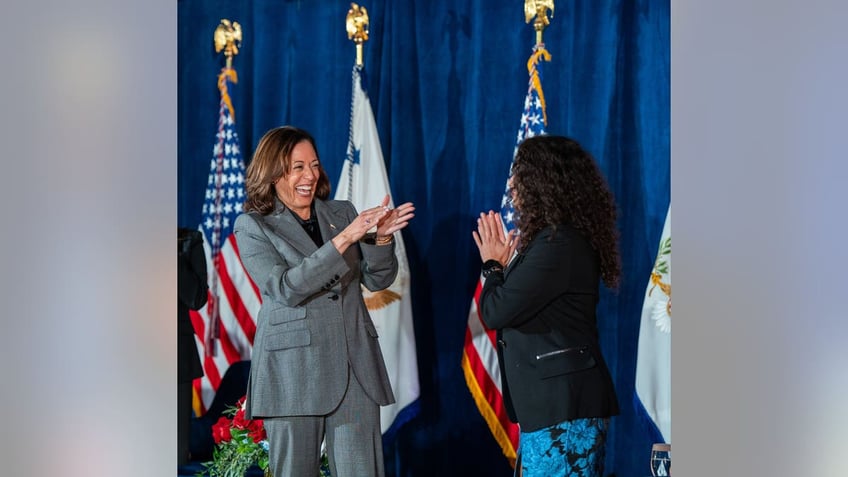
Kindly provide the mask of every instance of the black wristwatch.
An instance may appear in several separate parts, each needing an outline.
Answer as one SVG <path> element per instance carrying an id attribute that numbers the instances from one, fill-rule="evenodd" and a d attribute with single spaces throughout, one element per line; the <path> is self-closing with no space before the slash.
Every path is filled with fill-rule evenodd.
<path id="1" fill-rule="evenodd" d="M 487 278 L 491 274 L 496 272 L 501 274 L 503 271 L 503 267 L 499 261 L 491 259 L 483 263 L 481 270 L 483 278 Z"/>

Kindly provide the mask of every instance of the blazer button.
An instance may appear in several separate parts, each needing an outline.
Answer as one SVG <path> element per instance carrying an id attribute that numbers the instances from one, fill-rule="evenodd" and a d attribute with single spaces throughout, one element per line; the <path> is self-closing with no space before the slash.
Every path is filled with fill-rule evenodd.
<path id="1" fill-rule="evenodd" d="M 499 345 L 500 345 L 505 348 L 506 346 L 507 348 L 507 344 L 504 340 L 500 339 L 498 341 Z"/>
<path id="2" fill-rule="evenodd" d="M 328 298 L 334 301 L 338 300 L 339 296 L 335 294 L 332 295 L 328 297 Z"/>

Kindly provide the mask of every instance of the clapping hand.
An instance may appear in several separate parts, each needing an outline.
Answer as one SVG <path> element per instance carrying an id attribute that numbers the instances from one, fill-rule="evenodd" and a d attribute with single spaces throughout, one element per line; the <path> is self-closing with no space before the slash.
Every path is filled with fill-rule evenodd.
<path id="1" fill-rule="evenodd" d="M 407 202 L 393 209 L 388 208 L 390 197 L 386 195 L 380 207 L 386 208 L 387 213 L 378 221 L 376 234 L 378 238 L 389 236 L 407 226 L 409 222 L 414 216 L 415 207 L 411 202 Z"/>
<path id="2" fill-rule="evenodd" d="M 514 235 L 515 229 L 505 233 L 501 215 L 492 211 L 486 213 L 481 213 L 477 221 L 478 226 L 477 231 L 473 231 L 472 234 L 480 253 L 481 261 L 485 262 L 492 259 L 497 260 L 504 268 L 509 263 L 517 247 L 517 241 Z"/>

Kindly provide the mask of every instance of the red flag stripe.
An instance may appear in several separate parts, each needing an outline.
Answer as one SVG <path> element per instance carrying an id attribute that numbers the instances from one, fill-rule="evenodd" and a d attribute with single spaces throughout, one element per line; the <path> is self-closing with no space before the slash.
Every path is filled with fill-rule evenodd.
<path id="1" fill-rule="evenodd" d="M 232 340 L 230 338 L 230 331 L 225 325 L 220 327 L 219 341 L 223 352 L 227 359 L 227 363 L 230 364 L 241 360 L 241 355 L 234 345 Z"/>
<path id="2" fill-rule="evenodd" d="M 249 310 L 258 309 L 261 302 L 261 294 L 258 288 L 247 272 L 241 260 L 235 235 L 230 235 L 227 239 L 221 251 L 231 270 L 230 274 L 233 282 L 240 291 L 243 299 Z"/>
<path id="3" fill-rule="evenodd" d="M 485 366 L 472 342 L 472 338 L 470 330 L 466 330 L 466 340 L 465 353 L 467 354 L 469 367 L 477 382 L 480 389 L 497 417 L 501 427 L 505 429 L 510 436 L 514 446 L 517 446 L 518 436 L 518 426 L 510 421 L 503 402 L 503 397 L 498 385 L 497 386 L 493 380 L 487 367 Z"/>
<path id="4" fill-rule="evenodd" d="M 221 379 L 221 375 L 219 374 L 217 365 L 214 360 L 214 357 L 210 356 L 206 356 L 204 359 L 204 378 L 209 381 L 213 387 L 216 391 L 220 385 Z"/>
<path id="5" fill-rule="evenodd" d="M 231 234 L 221 252 L 221 264 L 223 268 L 221 272 L 221 284 L 230 304 L 233 314 L 251 345 L 252 345 L 256 329 L 256 318 L 250 313 L 250 309 L 258 310 L 261 301 L 256 293 L 256 286 L 245 271 L 235 248 L 235 237 Z"/>
<path id="6" fill-rule="evenodd" d="M 247 277 L 247 281 L 253 289 L 255 297 L 257 298 L 257 301 L 261 302 L 261 295 L 257 285 L 253 281 L 249 276 L 240 259 L 240 254 L 238 249 L 237 242 L 234 235 L 232 235 L 227 239 L 232 248 L 233 253 L 237 259 L 239 269 L 243 276 Z"/>
<path id="7" fill-rule="evenodd" d="M 238 323 L 241 329 L 252 345 L 256 329 L 254 320 L 247 310 L 238 291 L 235 286 L 228 272 L 228 263 L 226 259 L 220 261 L 220 279 L 219 283 L 226 296 L 235 319 Z"/>
<path id="8" fill-rule="evenodd" d="M 234 312 L 227 293 L 223 288 L 223 282 L 231 280 L 228 277 L 225 281 L 223 278 L 218 281 L 223 294 L 221 295 L 219 305 L 219 315 L 221 322 L 221 326 L 226 332 L 232 351 L 228 362 L 231 362 L 250 358 L 252 344 L 248 339 L 241 326 L 238 318 Z"/>
<path id="9" fill-rule="evenodd" d="M 195 341 L 198 351 L 199 356 L 205 356 L 203 342 L 206 326 L 204 318 L 199 311 L 190 310 L 189 313 L 193 328 L 195 332 Z M 203 378 L 209 375 L 206 363 L 202 362 L 202 366 L 204 371 L 204 377 L 196 378 L 193 382 L 193 387 L 194 393 L 193 400 L 193 404 L 195 412 L 198 416 L 204 414 L 207 409 L 203 396 Z M 204 306 L 201 310 L 206 309 Z"/>
<path id="10" fill-rule="evenodd" d="M 190 310 L 189 315 L 195 332 L 195 336 L 199 338 L 202 342 L 204 335 L 205 337 L 206 322 L 204 316 L 201 315 L 200 311 Z M 198 351 L 202 355 L 203 350 L 199 348 Z M 200 309 L 204 311 L 205 306 Z"/>
<path id="11" fill-rule="evenodd" d="M 495 343 L 496 337 L 496 333 L 492 330 L 488 329 L 482 321 L 478 312 L 476 302 L 472 302 L 467 325 L 467 332 L 470 336 L 470 346 L 473 346 L 480 362 L 484 364 L 485 369 L 498 389 L 500 390 L 501 382 L 500 369 L 498 365 L 497 348 Z"/>
<path id="12" fill-rule="evenodd" d="M 496 350 L 496 333 L 492 330 L 488 328 L 482 320 L 479 302 L 483 284 L 485 280 L 481 277 L 478 281 L 473 298 L 476 311 L 474 315 L 479 322 L 480 325 L 485 332 L 489 339 L 491 346 Z"/>

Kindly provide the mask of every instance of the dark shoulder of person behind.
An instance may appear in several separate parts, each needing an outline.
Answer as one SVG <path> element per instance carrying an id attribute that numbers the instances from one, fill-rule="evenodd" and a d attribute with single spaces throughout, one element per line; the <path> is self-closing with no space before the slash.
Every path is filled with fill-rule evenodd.
<path id="1" fill-rule="evenodd" d="M 180 303 L 193 310 L 199 310 L 207 302 L 207 280 L 206 259 L 203 244 L 203 235 L 199 230 L 183 228 L 178 228 L 178 296 Z"/>

